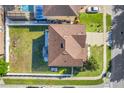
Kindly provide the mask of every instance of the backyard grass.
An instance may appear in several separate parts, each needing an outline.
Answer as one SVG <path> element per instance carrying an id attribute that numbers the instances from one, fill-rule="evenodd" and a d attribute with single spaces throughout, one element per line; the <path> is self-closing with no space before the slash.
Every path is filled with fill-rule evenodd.
<path id="1" fill-rule="evenodd" d="M 91 46 L 90 48 L 90 52 L 91 54 L 90 55 L 94 57 L 97 61 L 99 66 L 99 69 L 98 69 L 94 71 L 88 71 L 88 70 L 80 72 L 74 76 L 79 77 L 88 76 L 86 77 L 90 76 L 94 77 L 100 75 L 103 69 L 103 46 Z"/>
<path id="2" fill-rule="evenodd" d="M 9 84 L 8 85 L 12 84 L 21 85 L 19 84 L 32 85 L 95 85 L 103 83 L 103 80 L 102 79 L 96 80 L 50 80 L 36 79 L 4 79 L 5 84 Z"/>
<path id="3" fill-rule="evenodd" d="M 19 26 L 15 26 L 17 27 L 12 27 L 8 28 L 10 29 L 9 33 L 10 31 L 10 72 L 33 72 L 31 71 L 35 69 L 33 69 L 36 63 L 38 64 L 42 59 L 42 47 L 44 44 L 44 33 L 43 31 L 48 27 L 36 26 L 27 26 L 29 27 L 25 26 L 26 27 Z"/>
<path id="4" fill-rule="evenodd" d="M 86 32 L 103 32 L 103 14 L 102 13 L 94 14 L 81 13 L 79 16 L 79 19 L 81 24 L 85 24 L 86 28 Z M 110 31 L 111 21 L 111 16 L 107 14 L 106 18 L 107 22 L 106 20 L 107 26 L 107 31 Z"/>

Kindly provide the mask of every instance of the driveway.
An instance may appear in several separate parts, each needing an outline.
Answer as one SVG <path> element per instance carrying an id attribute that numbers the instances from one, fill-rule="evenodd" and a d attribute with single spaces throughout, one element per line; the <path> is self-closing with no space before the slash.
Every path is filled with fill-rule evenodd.
<path id="1" fill-rule="evenodd" d="M 87 33 L 86 43 L 89 45 L 103 45 L 104 43 L 104 34 L 103 33 L 93 32 L 87 32 L 86 35 Z M 107 39 L 108 35 L 108 34 L 106 33 L 105 35 Z"/>

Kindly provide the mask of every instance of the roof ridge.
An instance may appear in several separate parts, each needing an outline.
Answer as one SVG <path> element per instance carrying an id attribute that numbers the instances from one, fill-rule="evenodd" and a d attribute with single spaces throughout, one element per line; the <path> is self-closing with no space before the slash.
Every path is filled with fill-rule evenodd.
<path id="1" fill-rule="evenodd" d="M 70 40 L 74 40 L 73 41 L 76 45 L 77 47 L 81 49 L 82 48 L 80 44 L 74 39 L 72 35 L 68 37 L 73 39 Z M 72 58 L 74 57 L 69 53 L 69 50 L 68 52 L 65 46 L 65 49 L 68 53 L 69 54 L 73 57 Z M 66 45 L 67 47 L 67 44 L 65 44 Z M 65 42 L 66 43 L 66 39 Z M 77 54 L 76 56 L 78 56 Z"/>
<path id="2" fill-rule="evenodd" d="M 48 11 L 49 13 L 50 9 L 54 6 L 49 6 L 49 9 L 48 7 L 47 11 L 44 12 L 44 16 Z"/>
<path id="3" fill-rule="evenodd" d="M 75 9 L 72 8 L 72 5 L 69 5 L 69 6 L 77 16 L 77 12 L 73 10 Z"/>

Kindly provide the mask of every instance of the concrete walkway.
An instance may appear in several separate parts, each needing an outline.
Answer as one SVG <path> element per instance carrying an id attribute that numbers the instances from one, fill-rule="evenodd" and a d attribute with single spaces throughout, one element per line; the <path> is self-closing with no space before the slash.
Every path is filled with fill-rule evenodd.
<path id="1" fill-rule="evenodd" d="M 101 73 L 105 73 L 107 68 L 106 69 L 107 63 L 107 55 L 105 54 L 107 54 L 106 50 L 107 52 L 106 48 L 107 50 L 107 45 L 106 40 L 107 42 L 106 33 L 107 29 L 106 24 L 106 6 L 102 7 L 104 8 L 103 17 L 103 26 L 104 40 L 104 50 L 103 54 L 104 52 L 103 57 L 103 72 Z"/>
<path id="2" fill-rule="evenodd" d="M 6 62 L 9 62 L 9 48 L 10 42 L 9 31 L 8 20 L 6 18 L 6 22 L 5 27 L 6 27 L 5 32 L 6 30 L 5 37 L 5 58 Z"/>
<path id="3" fill-rule="evenodd" d="M 5 84 L 3 80 L 4 79 L 0 79 L 0 85 L 4 85 Z"/>
<path id="4" fill-rule="evenodd" d="M 39 74 L 25 73 L 9 73 L 7 74 L 8 76 L 2 78 L 16 79 L 50 79 L 54 80 L 58 79 L 65 80 L 97 80 L 101 78 L 102 76 L 102 74 L 98 76 L 94 77 L 71 77 L 71 74 Z"/>

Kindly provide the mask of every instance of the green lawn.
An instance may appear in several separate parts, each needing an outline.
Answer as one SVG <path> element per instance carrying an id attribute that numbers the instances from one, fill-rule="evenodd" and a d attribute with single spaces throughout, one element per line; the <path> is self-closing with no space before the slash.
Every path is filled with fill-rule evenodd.
<path id="1" fill-rule="evenodd" d="M 99 65 L 99 69 L 98 69 L 95 71 L 88 71 L 88 70 L 80 72 L 75 76 L 77 77 L 90 76 L 95 76 L 93 77 L 100 75 L 103 69 L 103 46 L 91 46 L 90 50 L 91 54 L 97 61 Z"/>
<path id="2" fill-rule="evenodd" d="M 79 19 L 81 24 L 85 24 L 86 26 L 86 31 L 89 32 L 103 32 L 103 14 L 102 13 L 94 14 L 81 13 L 79 16 Z M 106 16 L 107 20 L 107 31 L 110 31 L 111 21 L 111 16 L 107 14 L 107 18 Z"/>
<path id="3" fill-rule="evenodd" d="M 43 31 L 48 27 L 36 26 L 27 26 L 29 27 L 25 26 L 25 27 L 20 26 L 17 26 L 13 27 L 9 27 L 10 31 L 9 30 L 10 34 L 10 72 L 33 72 L 31 71 L 35 70 L 35 66 L 41 62 L 42 58 L 42 51 L 41 51 L 44 44 L 44 33 Z"/>
<path id="4" fill-rule="evenodd" d="M 111 59 L 111 48 L 107 46 L 107 70 L 109 68 Z"/>
<path id="5" fill-rule="evenodd" d="M 96 80 L 50 80 L 36 79 L 4 79 L 5 84 L 10 84 L 8 85 L 13 84 L 20 85 L 18 84 L 32 85 L 95 85 L 103 83 L 103 80 L 102 79 Z"/>

